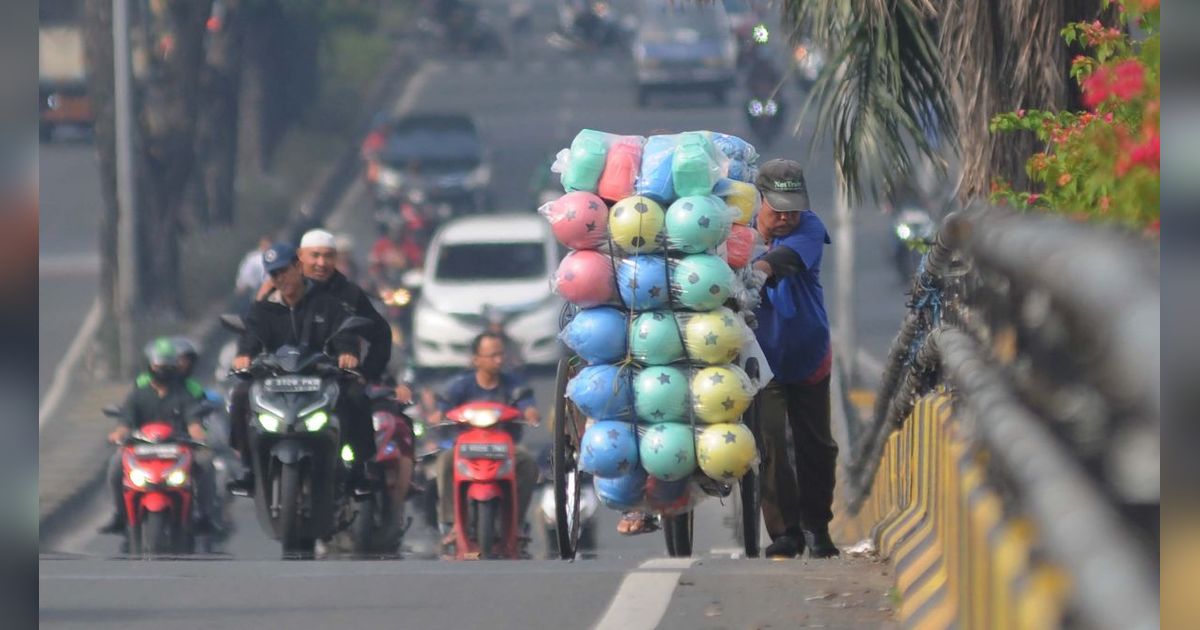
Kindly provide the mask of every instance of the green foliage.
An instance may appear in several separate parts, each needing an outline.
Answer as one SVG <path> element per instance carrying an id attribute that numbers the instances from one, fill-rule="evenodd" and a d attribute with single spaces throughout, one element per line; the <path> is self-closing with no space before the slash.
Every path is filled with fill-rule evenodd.
<path id="1" fill-rule="evenodd" d="M 1145 37 L 1136 39 L 1120 29 L 1103 26 L 1098 22 L 1069 24 L 1062 32 L 1065 42 L 1085 47 L 1091 54 L 1076 56 L 1071 65 L 1070 76 L 1080 85 L 1088 111 L 1015 111 L 994 116 L 989 127 L 992 133 L 1033 132 L 1045 147 L 1027 160 L 1026 172 L 1039 190 L 1018 192 L 1006 181 L 994 180 L 991 195 L 994 202 L 1067 214 L 1078 218 L 1116 221 L 1157 233 L 1159 224 L 1159 177 L 1160 39 L 1157 27 L 1159 18 L 1158 3 L 1151 0 L 1119 0 L 1122 20 L 1135 19 Z"/>

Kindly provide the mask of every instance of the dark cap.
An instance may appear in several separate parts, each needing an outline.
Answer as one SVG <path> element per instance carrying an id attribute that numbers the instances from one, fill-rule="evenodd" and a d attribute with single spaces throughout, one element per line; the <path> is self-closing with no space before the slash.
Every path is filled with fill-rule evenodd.
<path id="1" fill-rule="evenodd" d="M 773 209 L 782 212 L 811 210 L 802 166 L 794 160 L 772 159 L 760 166 L 755 184 Z"/>
<path id="2" fill-rule="evenodd" d="M 287 267 L 291 265 L 297 258 L 296 248 L 287 243 L 277 242 L 262 253 L 262 260 L 265 271 L 269 274 Z"/>

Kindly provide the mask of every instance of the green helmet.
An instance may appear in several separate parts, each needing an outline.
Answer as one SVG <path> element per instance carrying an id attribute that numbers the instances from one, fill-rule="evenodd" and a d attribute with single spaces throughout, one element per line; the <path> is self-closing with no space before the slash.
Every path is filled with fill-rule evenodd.
<path id="1" fill-rule="evenodd" d="M 152 368 L 156 366 L 168 366 L 175 367 L 177 363 L 179 355 L 176 344 L 170 338 L 164 337 L 160 337 L 151 341 L 144 349 L 144 353 L 148 363 Z"/>

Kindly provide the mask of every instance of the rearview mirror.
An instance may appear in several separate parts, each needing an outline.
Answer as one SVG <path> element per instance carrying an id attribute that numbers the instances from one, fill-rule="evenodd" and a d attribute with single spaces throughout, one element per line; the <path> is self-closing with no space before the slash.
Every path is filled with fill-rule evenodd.
<path id="1" fill-rule="evenodd" d="M 246 330 L 245 322 L 241 316 L 232 314 L 222 314 L 220 318 L 221 325 L 229 331 L 237 333 L 244 333 Z"/>
<path id="2" fill-rule="evenodd" d="M 101 413 L 107 417 L 118 419 L 122 418 L 124 414 L 119 406 L 114 405 L 110 405 L 103 408 Z"/>

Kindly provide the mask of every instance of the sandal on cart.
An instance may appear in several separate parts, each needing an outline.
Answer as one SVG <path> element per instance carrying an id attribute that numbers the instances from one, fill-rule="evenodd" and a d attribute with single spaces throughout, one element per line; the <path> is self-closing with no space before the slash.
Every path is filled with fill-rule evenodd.
<path id="1" fill-rule="evenodd" d="M 629 536 L 642 534 L 656 531 L 660 528 L 657 517 L 652 514 L 640 512 L 625 512 L 617 526 L 618 532 L 623 535 Z"/>

